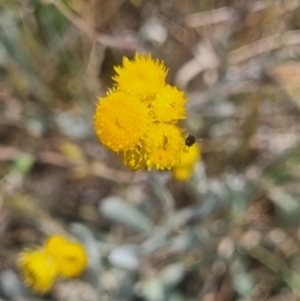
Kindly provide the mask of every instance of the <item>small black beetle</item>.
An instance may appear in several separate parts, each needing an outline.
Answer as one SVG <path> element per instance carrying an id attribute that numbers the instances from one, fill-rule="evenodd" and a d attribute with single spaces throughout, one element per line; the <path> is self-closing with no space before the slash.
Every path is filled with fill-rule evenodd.
<path id="1" fill-rule="evenodd" d="M 190 135 L 190 133 L 185 140 L 185 142 L 186 146 L 191 147 L 196 141 L 196 137 L 194 135 Z"/>

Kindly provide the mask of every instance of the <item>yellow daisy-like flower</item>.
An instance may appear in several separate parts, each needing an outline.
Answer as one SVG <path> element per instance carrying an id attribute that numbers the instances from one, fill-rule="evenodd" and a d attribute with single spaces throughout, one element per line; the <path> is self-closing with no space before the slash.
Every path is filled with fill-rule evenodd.
<path id="1" fill-rule="evenodd" d="M 96 133 L 99 139 L 106 147 L 115 152 L 126 151 L 132 151 L 139 145 L 140 139 L 142 139 L 147 131 L 151 121 L 148 108 L 145 103 L 141 102 L 137 96 L 128 94 L 122 91 L 112 91 L 109 95 L 99 100 L 94 118 L 94 125 Z"/>
<path id="2" fill-rule="evenodd" d="M 171 169 L 175 164 L 179 162 L 181 153 L 185 146 L 184 140 L 181 129 L 175 125 L 167 123 L 158 123 L 154 124 L 148 132 L 143 142 L 145 150 L 146 156 L 146 164 L 149 171 L 154 165 L 158 170 Z"/>
<path id="3" fill-rule="evenodd" d="M 18 261 L 18 266 L 25 284 L 38 294 L 44 294 L 50 291 L 54 284 L 57 277 L 59 273 L 59 265 L 56 259 L 48 254 L 45 250 L 41 249 L 35 250 L 28 250 L 20 253 Z"/>
<path id="4" fill-rule="evenodd" d="M 145 55 L 140 55 L 137 53 L 132 61 L 125 57 L 123 60 L 123 66 L 119 66 L 114 68 L 117 74 L 113 79 L 117 84 L 117 89 L 128 92 L 128 93 L 138 95 L 142 99 L 146 99 L 157 93 L 165 84 L 165 79 L 167 74 L 167 70 L 162 62 L 156 59 L 152 59 L 151 54 Z"/>
<path id="5" fill-rule="evenodd" d="M 167 70 L 162 62 L 152 58 L 150 54 L 146 55 L 142 55 L 136 54 L 132 61 L 125 57 L 122 66 L 115 67 L 116 75 L 112 78 L 116 83 L 114 89 L 109 91 L 109 93 L 106 97 L 99 99 L 94 118 L 94 127 L 97 135 L 102 144 L 119 155 L 127 167 L 136 170 L 147 168 L 149 170 L 153 167 L 160 170 L 171 169 L 174 165 L 180 161 L 180 155 L 185 145 L 181 130 L 177 125 L 178 120 L 185 119 L 186 115 L 184 106 L 187 100 L 184 96 L 184 93 L 175 87 L 166 84 L 165 79 L 167 74 Z"/>
<path id="6" fill-rule="evenodd" d="M 194 170 L 195 165 L 200 158 L 201 157 L 201 153 L 200 146 L 196 143 L 190 147 L 186 150 L 182 151 L 181 155 L 181 159 L 180 162 L 175 165 L 172 169 L 172 173 L 174 177 L 175 178 L 180 181 L 188 181 L 191 176 Z"/>
<path id="7" fill-rule="evenodd" d="M 68 242 L 66 238 L 62 235 L 51 235 L 46 241 L 44 245 L 44 249 L 45 249 L 47 253 L 55 257 L 59 257 L 62 249 L 66 244 Z"/>
<path id="8" fill-rule="evenodd" d="M 88 264 L 88 262 L 87 255 L 85 250 L 81 244 L 76 242 L 68 242 L 61 248 L 60 253 L 57 257 L 58 261 L 59 261 L 60 271 L 60 275 L 61 275 L 67 278 L 72 278 L 80 276 L 82 273 L 86 268 Z"/>
<path id="9" fill-rule="evenodd" d="M 88 261 L 86 252 L 84 248 L 80 243 L 68 240 L 62 235 L 53 235 L 46 240 L 44 248 L 47 253 L 56 258 L 59 264 L 59 274 L 67 278 L 71 278 L 79 276 L 84 270 L 88 266 Z"/>
<path id="10" fill-rule="evenodd" d="M 175 87 L 167 85 L 157 93 L 155 97 L 151 102 L 150 106 L 152 115 L 153 113 L 154 120 L 161 122 L 176 122 L 182 119 L 186 119 L 186 111 L 184 106 L 187 100 L 184 96 L 184 92 L 180 91 Z"/>

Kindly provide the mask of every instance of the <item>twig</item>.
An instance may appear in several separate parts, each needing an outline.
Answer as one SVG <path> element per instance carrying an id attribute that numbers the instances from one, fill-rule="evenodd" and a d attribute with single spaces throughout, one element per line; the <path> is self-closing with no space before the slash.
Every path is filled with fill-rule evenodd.
<path id="1" fill-rule="evenodd" d="M 54 219 L 44 210 L 35 204 L 30 197 L 25 195 L 9 191 L 0 181 L 0 191 L 3 198 L 4 205 L 6 209 L 10 211 L 13 215 L 21 220 L 26 220 L 36 225 L 37 228 L 47 235 L 58 233 L 67 234 L 64 228 L 58 221 Z"/>
<path id="2" fill-rule="evenodd" d="M 185 22 L 188 27 L 192 28 L 196 28 L 203 27 L 209 25 L 213 25 L 234 20 L 234 17 L 238 15 L 238 11 L 229 7 L 220 7 L 222 8 L 214 9 L 209 11 L 198 13 L 191 14 L 186 17 Z M 296 9 L 300 6 L 300 2 L 297 0 L 291 0 L 289 1 L 285 1 L 285 3 L 280 3 L 275 6 L 274 13 L 274 17 L 278 17 L 283 15 L 288 12 L 292 11 Z M 249 13 L 255 13 L 269 8 L 269 4 L 264 1 L 255 1 L 249 3 Z M 271 3 L 274 7 L 274 3 L 272 1 L 268 3 Z"/>
<path id="3" fill-rule="evenodd" d="M 228 57 L 228 63 L 231 64 L 237 64 L 262 54 L 278 48 L 282 46 L 280 41 L 281 35 L 279 34 L 275 34 L 275 35 L 268 37 L 262 39 L 255 42 L 229 52 Z"/>
<path id="4" fill-rule="evenodd" d="M 113 37 L 108 35 L 102 34 L 97 33 L 94 29 L 87 26 L 85 22 L 81 18 L 77 16 L 66 7 L 61 1 L 57 0 L 50 0 L 50 3 L 54 5 L 57 9 L 59 11 L 75 26 L 88 37 L 92 40 L 96 41 L 104 45 L 109 46 L 115 48 L 129 49 L 134 50 L 138 48 L 138 44 L 137 40 L 132 37 Z"/>
<path id="5" fill-rule="evenodd" d="M 262 39 L 254 42 L 250 44 L 234 50 L 229 53 L 227 58 L 229 64 L 237 64 L 250 59 L 254 57 L 258 56 L 264 53 L 272 51 L 282 47 L 286 47 L 293 46 L 300 44 L 300 31 L 290 31 L 283 34 L 276 34 Z"/>
<path id="6" fill-rule="evenodd" d="M 230 8 L 226 7 L 216 9 L 206 12 L 196 13 L 188 15 L 185 20 L 186 25 L 191 28 L 201 27 L 203 26 L 216 24 L 232 20 L 234 15 L 234 10 Z"/>
<path id="7" fill-rule="evenodd" d="M 147 178 L 147 173 L 139 172 L 129 172 L 117 170 L 107 167 L 105 164 L 97 162 L 92 162 L 89 164 L 80 164 L 73 162 L 64 156 L 59 153 L 48 151 L 42 152 L 36 155 L 32 154 L 29 154 L 38 161 L 43 163 L 65 168 L 79 169 L 82 170 L 88 174 L 103 178 L 111 181 L 125 183 L 137 183 L 142 181 Z M 25 153 L 13 147 L 0 147 L 0 161 L 8 161 L 16 159 L 20 154 Z"/>

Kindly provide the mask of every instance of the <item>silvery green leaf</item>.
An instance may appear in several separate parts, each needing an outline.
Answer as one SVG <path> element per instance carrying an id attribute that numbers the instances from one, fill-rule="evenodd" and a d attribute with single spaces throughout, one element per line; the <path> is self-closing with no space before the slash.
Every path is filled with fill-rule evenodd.
<path id="1" fill-rule="evenodd" d="M 235 260 L 237 261 L 234 261 L 230 268 L 230 271 L 232 279 L 232 284 L 235 290 L 240 296 L 247 297 L 253 289 L 255 285 L 251 275 L 249 272 L 249 268 L 245 262 L 239 259 Z"/>
<path id="2" fill-rule="evenodd" d="M 160 278 L 163 283 L 165 287 L 172 288 L 176 286 L 183 278 L 185 274 L 186 270 L 186 268 L 184 264 L 182 263 L 173 263 L 175 264 L 171 264 L 162 270 L 160 274 Z"/>
<path id="3" fill-rule="evenodd" d="M 77 115 L 66 112 L 61 112 L 56 115 L 55 120 L 58 127 L 61 132 L 67 136 L 71 138 L 77 139 L 81 139 L 86 138 L 90 136 L 92 131 L 92 124 L 89 122 L 87 122 L 86 116 L 81 115 Z"/>
<path id="4" fill-rule="evenodd" d="M 23 74 L 27 84 L 31 87 L 31 92 L 35 95 L 42 101 L 50 101 L 52 98 L 52 93 L 50 89 L 44 83 L 35 73 L 34 67 L 24 48 L 24 45 L 18 27 L 17 20 L 12 12 L 8 10 L 1 10 L 0 17 L 1 44 L 1 46 L 5 46 L 5 64 L 12 62 L 13 66 L 19 70 Z"/>
<path id="5" fill-rule="evenodd" d="M 172 220 L 174 225 L 177 227 L 179 227 L 189 222 L 197 220 L 198 221 L 201 219 L 205 219 L 216 211 L 220 209 L 224 204 L 223 200 L 221 200 L 219 196 L 211 192 L 209 192 L 205 198 L 204 202 L 201 204 L 193 205 L 185 208 L 177 212 Z"/>
<path id="6" fill-rule="evenodd" d="M 249 296 L 249 295 L 253 288 L 253 280 L 249 275 L 249 273 L 242 273 L 240 274 L 234 275 L 234 277 L 232 279 L 233 286 L 238 293 L 242 296 Z"/>
<path id="7" fill-rule="evenodd" d="M 188 299 L 185 295 L 178 291 L 173 291 L 171 292 L 170 292 L 169 296 L 168 301 L 191 301 L 191 299 Z"/>
<path id="8" fill-rule="evenodd" d="M 50 123 L 49 118 L 49 116 L 47 115 L 42 111 L 37 110 L 30 112 L 25 122 L 25 125 L 27 130 L 29 134 L 35 137 L 41 137 L 45 132 Z"/>
<path id="9" fill-rule="evenodd" d="M 169 242 L 167 238 L 168 234 L 168 232 L 166 229 L 162 228 L 157 228 L 155 234 L 150 237 L 141 245 L 142 249 L 142 252 L 145 254 L 150 254 L 156 251 L 162 247 L 163 247 L 170 243 Z"/>
<path id="10" fill-rule="evenodd" d="M 295 226 L 299 222 L 300 206 L 298 198 L 288 193 L 283 189 L 277 188 L 272 188 L 269 193 L 270 198 L 273 202 L 275 204 L 276 216 L 279 220 L 282 226 Z"/>
<path id="11" fill-rule="evenodd" d="M 135 273 L 132 273 L 128 271 L 128 270 L 116 267 L 112 267 L 110 270 L 110 276 L 111 280 L 113 278 L 117 287 L 114 292 L 114 299 L 112 300 L 135 300 L 136 294 L 134 289 L 135 287 L 136 282 L 136 278 L 131 276 Z"/>
<path id="12" fill-rule="evenodd" d="M 15 272 L 9 269 L 5 269 L 7 270 L 3 270 L 0 274 L 0 296 L 5 298 L 9 300 L 25 299 L 26 300 L 36 300 L 34 301 L 42 300 L 36 298 L 25 288 L 20 279 Z"/>
<path id="13" fill-rule="evenodd" d="M 209 241 L 209 234 L 207 233 L 202 229 L 202 233 L 198 233 L 197 234 L 195 230 L 187 230 L 178 235 L 173 239 L 171 248 L 176 252 L 183 252 L 191 250 L 196 248 L 200 248 L 206 245 Z"/>
<path id="14" fill-rule="evenodd" d="M 85 280 L 87 281 L 95 287 L 99 286 L 98 285 L 98 279 L 100 274 L 101 266 L 101 256 L 97 241 L 94 236 L 92 232 L 87 227 L 80 223 L 72 223 L 70 226 L 70 231 L 85 247 L 88 256 L 89 262 L 89 266 L 84 276 Z"/>
<path id="15" fill-rule="evenodd" d="M 165 289 L 162 282 L 157 278 L 150 278 L 143 283 L 142 290 L 142 295 L 146 300 L 151 301 L 162 301 L 166 300 L 166 294 Z"/>
<path id="16" fill-rule="evenodd" d="M 168 33 L 166 29 L 157 18 L 151 18 L 144 23 L 140 30 L 139 35 L 140 37 L 144 42 L 151 43 L 163 44 L 166 40 L 168 35 Z"/>
<path id="17" fill-rule="evenodd" d="M 108 257 L 108 259 L 112 265 L 131 270 L 136 270 L 139 268 L 140 262 L 140 248 L 134 245 L 125 245 L 117 247 L 111 251 Z"/>
<path id="18" fill-rule="evenodd" d="M 149 234 L 153 232 L 154 227 L 152 223 L 148 218 L 148 217 L 143 214 L 135 208 L 131 206 L 124 201 L 118 197 L 113 196 L 103 199 L 99 207 L 102 214 L 107 218 L 113 221 L 128 227 L 139 232 L 145 232 Z"/>

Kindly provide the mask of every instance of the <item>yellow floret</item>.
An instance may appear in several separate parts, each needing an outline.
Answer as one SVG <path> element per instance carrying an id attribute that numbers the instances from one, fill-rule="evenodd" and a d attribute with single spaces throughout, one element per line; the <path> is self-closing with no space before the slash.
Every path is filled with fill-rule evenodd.
<path id="1" fill-rule="evenodd" d="M 180 181 L 187 181 L 191 176 L 194 170 L 195 165 L 200 158 L 201 157 L 201 153 L 200 146 L 196 143 L 190 147 L 186 150 L 182 151 L 181 155 L 181 159 L 172 169 L 172 173 L 174 177 L 175 178 Z"/>
<path id="2" fill-rule="evenodd" d="M 42 249 L 36 250 L 28 250 L 20 253 L 18 261 L 18 266 L 25 284 L 29 287 L 35 292 L 40 294 L 44 294 L 50 291 L 54 284 L 57 277 L 59 273 L 59 265 L 57 260 Z"/>
<path id="3" fill-rule="evenodd" d="M 132 61 L 125 57 L 124 56 L 123 62 L 123 66 L 119 66 L 114 68 L 117 74 L 117 75 L 112 78 L 117 83 L 116 87 L 121 90 L 133 94 L 138 95 L 142 99 L 146 99 L 150 96 L 156 94 L 165 84 L 165 79 L 167 74 L 167 70 L 162 62 L 156 59 L 152 59 L 151 54 L 145 55 L 144 54 L 140 55 L 137 53 Z"/>
<path id="4" fill-rule="evenodd" d="M 46 240 L 44 248 L 47 253 L 55 257 L 59 256 L 61 250 L 67 242 L 66 238 L 62 235 L 52 235 Z"/>
<path id="5" fill-rule="evenodd" d="M 121 154 L 123 162 L 128 168 L 135 170 L 141 170 L 146 168 L 145 155 L 144 150 L 139 147 L 137 150 L 132 151 L 128 151 Z"/>
<path id="6" fill-rule="evenodd" d="M 57 257 L 59 262 L 60 268 L 60 274 L 63 276 L 67 278 L 71 278 L 80 276 L 81 274 L 86 268 L 88 264 L 88 261 L 86 252 L 84 248 L 80 243 L 74 242 L 68 242 L 61 248 L 59 256 Z"/>
<path id="7" fill-rule="evenodd" d="M 181 153 L 185 145 L 184 140 L 181 129 L 175 125 L 166 123 L 158 123 L 154 124 L 148 132 L 144 140 L 143 144 L 145 148 L 146 158 L 147 156 L 146 164 L 149 171 L 154 165 L 158 169 L 162 170 L 167 169 L 171 169 L 175 164 L 179 162 Z"/>
<path id="8" fill-rule="evenodd" d="M 153 114 L 154 120 L 161 122 L 176 122 L 182 119 L 186 119 L 186 112 L 184 107 L 187 100 L 184 96 L 184 92 L 180 91 L 175 87 L 167 85 L 156 94 L 155 98 L 151 101 L 150 106 L 151 110 L 151 114 Z"/>
<path id="9" fill-rule="evenodd" d="M 88 261 L 85 249 L 80 243 L 73 241 L 68 240 L 68 239 L 61 235 L 53 235 L 46 240 L 44 248 L 47 253 L 52 256 L 56 258 L 59 264 L 59 274 L 67 278 L 78 277 L 83 271 L 87 267 Z"/>
<path id="10" fill-rule="evenodd" d="M 96 133 L 99 139 L 106 147 L 115 152 L 126 151 L 131 151 L 138 147 L 140 141 L 144 136 L 151 122 L 148 109 L 145 103 L 141 102 L 140 99 L 133 95 L 129 95 L 121 91 L 114 91 L 105 97 L 99 100 L 94 118 L 94 125 Z"/>

